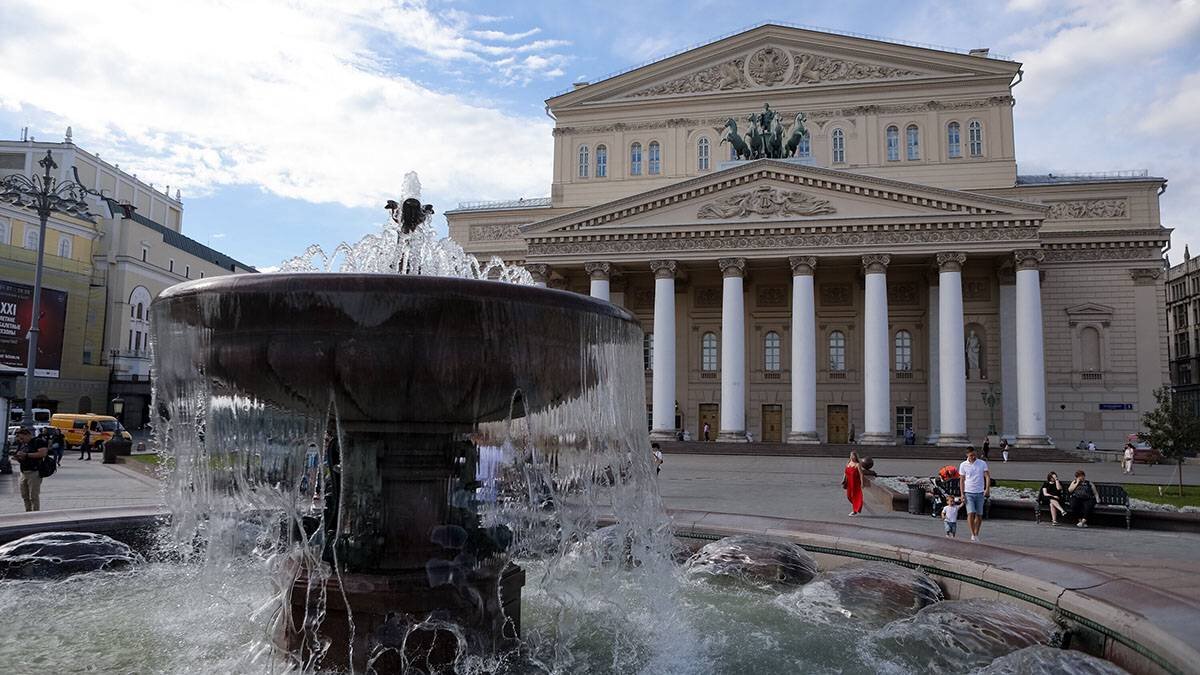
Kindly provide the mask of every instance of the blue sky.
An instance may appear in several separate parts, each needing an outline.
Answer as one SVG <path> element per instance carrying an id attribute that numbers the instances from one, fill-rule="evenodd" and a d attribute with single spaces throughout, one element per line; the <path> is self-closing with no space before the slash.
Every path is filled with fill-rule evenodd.
<path id="1" fill-rule="evenodd" d="M 122 0 L 99 3 L 46 3 L 35 0 L 0 0 L 0 25 L 23 27 L 0 37 L 0 137 L 16 138 L 24 125 L 40 140 L 58 140 L 71 124 L 76 143 L 158 185 L 168 184 L 184 192 L 184 233 L 258 267 L 271 266 L 315 243 L 330 247 L 373 231 L 383 219 L 382 202 L 397 194 L 406 171 L 420 172 L 425 198 L 443 212 L 463 200 L 543 196 L 549 193 L 552 139 L 542 102 L 580 79 L 591 80 L 762 22 L 786 22 L 964 49 L 986 47 L 1024 62 L 1025 79 L 1016 89 L 1017 154 L 1022 173 L 1146 169 L 1171 181 L 1162 199 L 1162 223 L 1176 229 L 1173 262 L 1186 244 L 1200 251 L 1200 1 L 1102 0 L 960 2 L 517 2 L 356 0 L 231 2 Z"/>

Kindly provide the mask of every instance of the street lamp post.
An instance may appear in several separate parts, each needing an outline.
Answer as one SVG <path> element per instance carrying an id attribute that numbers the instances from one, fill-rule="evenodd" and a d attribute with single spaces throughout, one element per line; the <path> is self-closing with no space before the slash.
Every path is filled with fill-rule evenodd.
<path id="1" fill-rule="evenodd" d="M 44 169 L 44 174 L 28 177 L 23 174 L 13 174 L 0 180 L 0 202 L 7 202 L 16 206 L 33 209 L 39 215 L 40 225 L 28 344 L 23 425 L 33 424 L 32 397 L 39 332 L 41 291 L 44 265 L 44 254 L 47 224 L 50 214 L 56 212 L 90 220 L 86 198 L 88 194 L 99 195 L 96 191 L 90 190 L 79 183 L 77 170 L 73 167 L 75 181 L 59 181 L 50 172 L 59 167 L 53 159 L 51 151 L 47 149 L 46 156 L 37 163 Z"/>
<path id="2" fill-rule="evenodd" d="M 997 392 L 993 385 L 989 385 L 988 389 L 981 392 L 983 401 L 989 410 L 989 421 L 988 436 L 996 435 L 995 414 L 995 407 L 999 399 Z"/>

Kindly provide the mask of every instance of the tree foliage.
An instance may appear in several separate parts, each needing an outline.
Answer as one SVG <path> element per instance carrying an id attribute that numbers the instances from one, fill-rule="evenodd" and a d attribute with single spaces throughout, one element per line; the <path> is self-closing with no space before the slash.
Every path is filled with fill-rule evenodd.
<path id="1" fill-rule="evenodd" d="M 1141 421 L 1145 431 L 1138 433 L 1139 439 L 1148 443 L 1166 458 L 1177 462 L 1180 496 L 1183 492 L 1182 467 L 1186 454 L 1200 448 L 1200 418 L 1195 415 L 1189 406 L 1177 405 L 1170 387 L 1164 387 L 1155 391 L 1156 404 L 1155 408 L 1143 414 Z"/>

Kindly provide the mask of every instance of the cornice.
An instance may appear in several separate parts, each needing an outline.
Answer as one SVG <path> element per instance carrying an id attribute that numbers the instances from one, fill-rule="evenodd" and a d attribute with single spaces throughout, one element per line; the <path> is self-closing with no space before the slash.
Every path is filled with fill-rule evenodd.
<path id="1" fill-rule="evenodd" d="M 774 180 L 803 187 L 828 190 L 935 209 L 951 213 L 994 214 L 1014 211 L 1034 214 L 1037 219 L 1044 219 L 1049 207 L 1042 205 L 979 194 L 913 184 L 896 180 L 812 166 L 799 166 L 779 160 L 761 159 L 723 170 L 552 218 L 520 226 L 520 231 L 527 236 L 534 230 L 572 231 L 607 223 L 636 214 L 640 214 L 764 179 Z M 963 202 L 972 202 L 996 207 L 971 206 Z"/>

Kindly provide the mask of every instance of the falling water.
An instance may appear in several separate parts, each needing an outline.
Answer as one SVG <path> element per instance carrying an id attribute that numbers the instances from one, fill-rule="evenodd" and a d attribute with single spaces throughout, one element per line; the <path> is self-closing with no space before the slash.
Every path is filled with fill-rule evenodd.
<path id="1" fill-rule="evenodd" d="M 366 235 L 355 243 L 341 242 L 329 254 L 318 244 L 309 245 L 302 254 L 281 263 L 280 272 L 324 272 L 391 273 L 474 279 L 489 279 L 521 284 L 533 284 L 532 277 L 523 267 L 506 264 L 495 255 L 483 264 L 474 256 L 466 253 L 460 245 L 451 238 L 436 239 L 433 224 L 428 219 L 410 233 L 402 232 L 400 224 L 390 218 L 377 233 Z M 421 199 L 421 185 L 416 172 L 408 172 L 404 178 L 399 201 L 410 198 Z"/>

